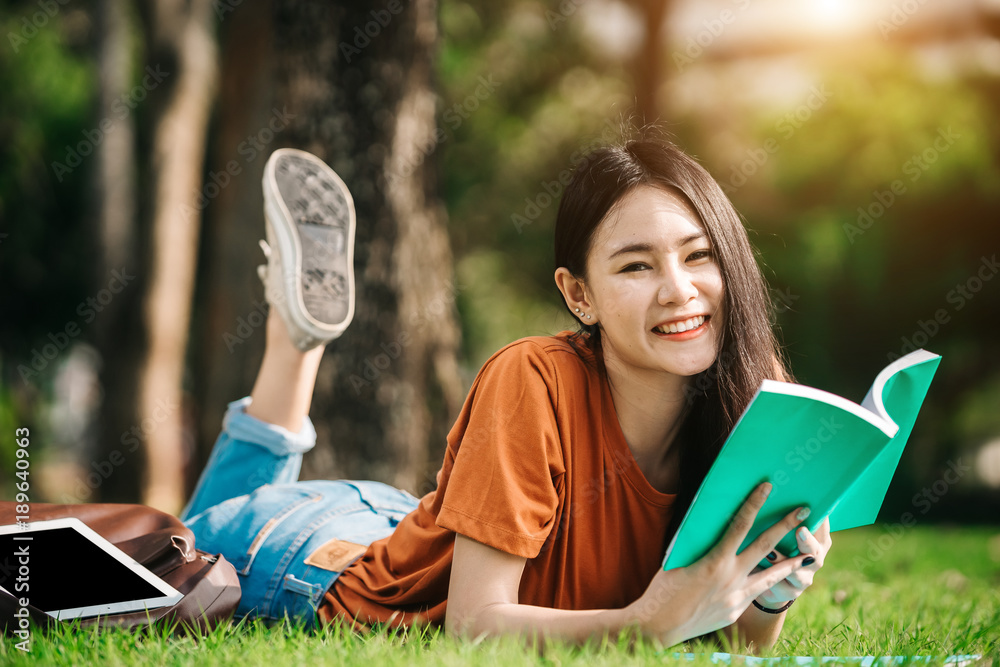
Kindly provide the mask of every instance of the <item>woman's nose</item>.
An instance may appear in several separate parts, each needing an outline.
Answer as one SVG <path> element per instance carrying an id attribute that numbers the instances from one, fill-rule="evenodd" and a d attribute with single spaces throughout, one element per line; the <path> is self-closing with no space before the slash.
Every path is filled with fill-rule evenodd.
<path id="1" fill-rule="evenodd" d="M 698 291 L 690 274 L 681 267 L 673 267 L 667 269 L 658 294 L 658 300 L 661 305 L 667 305 L 671 304 L 680 305 L 686 303 L 698 295 Z"/>

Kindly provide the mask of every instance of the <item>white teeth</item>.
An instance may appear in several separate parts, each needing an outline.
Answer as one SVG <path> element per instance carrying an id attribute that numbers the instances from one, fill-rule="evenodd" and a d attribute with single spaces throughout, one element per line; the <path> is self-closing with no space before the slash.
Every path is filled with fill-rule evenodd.
<path id="1" fill-rule="evenodd" d="M 679 333 L 694 329 L 702 325 L 705 320 L 705 316 L 698 316 L 684 321 L 671 323 L 667 325 L 662 325 L 655 328 L 655 331 L 662 333 Z"/>

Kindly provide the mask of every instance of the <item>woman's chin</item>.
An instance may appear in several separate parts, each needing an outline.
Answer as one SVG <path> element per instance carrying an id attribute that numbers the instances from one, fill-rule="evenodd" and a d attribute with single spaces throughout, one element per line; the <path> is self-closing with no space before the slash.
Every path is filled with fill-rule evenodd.
<path id="1" fill-rule="evenodd" d="M 693 377 L 711 369 L 715 361 L 714 356 L 699 357 L 694 358 L 679 360 L 675 360 L 663 369 L 673 374 L 684 377 Z"/>
<path id="2" fill-rule="evenodd" d="M 704 367 L 700 366 L 689 369 L 685 369 L 679 372 L 675 372 L 674 374 L 684 377 L 693 378 L 706 371 L 711 368 L 711 364 Z"/>

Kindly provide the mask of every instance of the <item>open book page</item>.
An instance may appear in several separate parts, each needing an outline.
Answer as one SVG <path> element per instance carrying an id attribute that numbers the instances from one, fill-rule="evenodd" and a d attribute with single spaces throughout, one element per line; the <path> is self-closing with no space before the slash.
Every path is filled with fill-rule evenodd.
<path id="1" fill-rule="evenodd" d="M 813 511 L 806 525 L 813 530 L 825 517 L 836 511 L 838 528 L 866 524 L 878 509 L 940 357 L 930 355 L 891 365 L 875 382 L 882 400 L 872 402 L 875 410 L 827 392 L 797 384 L 766 381 L 734 428 L 700 488 L 667 552 L 665 568 L 687 566 L 705 554 L 721 538 L 731 519 L 752 489 L 763 480 L 772 482 L 772 491 L 742 547 L 797 506 L 806 505 Z M 794 535 L 787 535 L 778 546 L 787 555 L 798 554 Z M 892 443 L 893 452 L 882 458 L 881 453 Z"/>
<path id="2" fill-rule="evenodd" d="M 893 362 L 878 375 L 862 405 L 873 412 L 894 423 L 899 429 L 890 442 L 844 495 L 830 516 L 831 531 L 872 524 L 875 520 L 931 382 L 942 357 L 923 350 L 917 350 Z"/>
<path id="3" fill-rule="evenodd" d="M 762 481 L 771 481 L 773 488 L 745 542 L 744 546 L 795 507 L 805 505 L 811 507 L 817 522 L 830 512 L 843 492 L 868 466 L 875 454 L 895 434 L 895 428 L 856 404 L 826 392 L 787 383 L 765 382 L 727 440 L 701 487 L 671 546 L 666 563 L 667 567 L 682 567 L 694 562 L 718 542 L 734 514 L 754 487 Z M 783 551 L 790 554 L 795 550 L 794 534 L 780 544 Z"/>

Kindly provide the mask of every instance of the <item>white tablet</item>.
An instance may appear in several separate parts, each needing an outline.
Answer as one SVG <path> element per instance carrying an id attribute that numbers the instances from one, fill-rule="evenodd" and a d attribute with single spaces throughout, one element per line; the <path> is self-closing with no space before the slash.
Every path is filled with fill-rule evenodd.
<path id="1" fill-rule="evenodd" d="M 17 599 L 26 598 L 29 604 L 60 620 L 148 610 L 176 604 L 184 596 L 75 517 L 51 520 L 0 526 L 0 586 Z"/>

